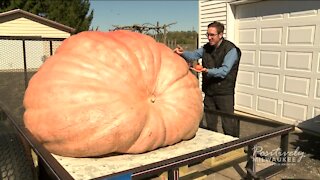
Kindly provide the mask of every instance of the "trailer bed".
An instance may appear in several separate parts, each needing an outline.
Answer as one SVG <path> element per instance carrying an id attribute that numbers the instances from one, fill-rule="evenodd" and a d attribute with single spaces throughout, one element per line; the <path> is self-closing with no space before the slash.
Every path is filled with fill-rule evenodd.
<path id="1" fill-rule="evenodd" d="M 63 157 L 50 153 L 43 145 L 38 142 L 28 129 L 15 121 L 12 115 L 6 111 L 0 105 L 0 111 L 6 121 L 11 121 L 18 133 L 29 147 L 37 154 L 39 173 L 39 179 L 61 179 L 65 180 L 100 179 L 112 178 L 121 176 L 125 176 L 129 179 L 143 179 L 153 177 L 159 175 L 164 172 L 168 172 L 168 180 L 179 180 L 179 168 L 188 165 L 201 162 L 209 158 L 214 157 L 245 147 L 247 148 L 247 161 L 245 179 L 250 179 L 267 178 L 284 169 L 287 165 L 286 161 L 288 148 L 288 141 L 289 133 L 294 130 L 294 126 L 275 122 L 267 121 L 262 119 L 233 114 L 225 113 L 216 111 L 216 115 L 237 119 L 243 122 L 248 122 L 271 127 L 266 130 L 249 134 L 239 138 L 233 137 L 219 133 L 199 128 L 194 138 L 187 141 L 183 141 L 171 146 L 160 148 L 156 150 L 140 154 L 115 154 L 104 157 L 92 158 L 77 158 Z M 255 161 L 256 155 L 254 148 L 258 143 L 277 136 L 280 140 L 279 146 L 282 153 L 281 157 L 284 161 L 277 162 L 273 165 L 257 172 L 255 167 L 256 165 Z"/>
<path id="2" fill-rule="evenodd" d="M 177 157 L 186 154 L 202 150 L 221 144 L 232 141 L 238 139 L 231 136 L 226 135 L 219 133 L 199 128 L 198 132 L 197 132 L 195 137 L 190 140 L 180 142 L 174 145 L 169 146 L 145 153 L 139 154 L 132 154 L 112 155 L 107 157 L 91 158 L 76 158 L 64 157 L 52 154 L 56 159 L 66 170 L 74 179 L 78 180 L 91 179 L 108 175 L 150 164 L 163 161 L 164 160 Z"/>

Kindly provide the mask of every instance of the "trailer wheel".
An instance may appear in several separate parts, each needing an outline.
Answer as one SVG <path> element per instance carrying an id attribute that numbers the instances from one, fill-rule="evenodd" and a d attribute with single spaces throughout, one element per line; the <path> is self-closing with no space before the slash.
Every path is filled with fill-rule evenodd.
<path id="1" fill-rule="evenodd" d="M 0 122 L 0 180 L 9 180 L 13 179 L 18 180 L 32 180 L 37 179 L 35 175 L 35 170 L 31 155 L 31 152 L 27 152 L 27 151 L 22 141 L 18 135 L 18 134 L 13 131 L 14 130 L 8 131 L 8 126 L 4 126 L 4 123 Z"/>

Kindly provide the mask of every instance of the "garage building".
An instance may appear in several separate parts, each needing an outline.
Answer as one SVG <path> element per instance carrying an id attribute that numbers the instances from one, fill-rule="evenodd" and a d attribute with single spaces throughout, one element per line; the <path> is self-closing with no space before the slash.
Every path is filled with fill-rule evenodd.
<path id="1" fill-rule="evenodd" d="M 219 21 L 225 24 L 225 38 L 233 42 L 240 47 L 242 53 L 236 87 L 235 104 L 235 110 L 291 124 L 296 124 L 319 117 L 320 113 L 320 1 L 290 1 L 268 0 L 259 1 L 249 0 L 203 1 L 199 0 L 199 45 L 202 46 L 207 42 L 206 33 L 208 24 L 213 21 Z"/>

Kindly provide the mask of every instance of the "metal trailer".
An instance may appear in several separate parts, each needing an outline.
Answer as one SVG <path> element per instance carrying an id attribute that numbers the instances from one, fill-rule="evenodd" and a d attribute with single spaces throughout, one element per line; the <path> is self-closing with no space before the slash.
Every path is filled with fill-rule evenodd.
<path id="1" fill-rule="evenodd" d="M 242 176 L 246 179 L 253 179 L 266 178 L 286 168 L 286 153 L 288 150 L 288 137 L 290 132 L 294 130 L 294 126 L 276 122 L 272 122 L 265 119 L 248 117 L 240 115 L 215 112 L 222 117 L 231 117 L 237 119 L 241 122 L 240 126 L 244 123 L 253 123 L 258 125 L 264 125 L 270 127 L 269 129 L 243 136 L 236 139 L 229 138 L 227 141 L 214 144 L 208 143 L 209 147 L 196 148 L 191 151 L 186 151 L 181 154 L 177 154 L 163 159 L 158 159 L 152 162 L 141 163 L 134 166 L 116 170 L 110 173 L 100 172 L 90 179 L 108 179 L 116 177 L 125 177 L 135 179 L 143 179 L 156 176 L 163 172 L 168 172 L 168 179 L 179 179 L 179 167 L 197 163 L 209 158 L 218 156 L 240 148 L 246 148 L 247 158 L 246 172 L 242 172 Z M 44 148 L 24 126 L 21 119 L 15 119 L 10 110 L 0 103 L 0 168 L 2 176 L 0 179 L 9 179 L 13 177 L 16 179 L 61 179 L 65 180 L 72 179 L 76 179 L 74 173 L 80 173 L 80 177 L 86 177 L 88 172 L 82 171 L 76 172 L 70 171 L 70 166 L 77 166 L 77 164 L 64 164 L 66 158 L 53 155 Z M 44 55 L 49 56 L 53 54 L 54 50 L 63 39 L 46 38 L 36 37 L 11 37 L 1 36 L 0 39 L 3 47 L 17 46 L 6 51 L 9 56 L 15 60 L 13 54 L 18 54 L 22 52 L 22 59 L 17 68 L 22 68 L 24 76 L 23 80 L 14 79 L 27 87 L 28 81 L 33 72 L 32 67 L 37 64 L 40 56 L 30 59 L 30 54 L 34 54 L 39 48 L 32 47 L 35 44 L 44 44 Z M 281 148 L 283 162 L 277 162 L 272 166 L 257 172 L 256 168 L 255 156 L 260 156 L 252 150 L 259 144 L 264 141 L 275 137 L 280 139 L 279 147 Z M 102 158 L 89 158 L 95 166 L 99 166 L 99 162 L 109 161 L 108 157 Z M 37 156 L 38 162 L 37 170 L 34 167 L 33 162 L 30 154 L 31 148 Z M 179 149 L 179 144 L 188 143 L 191 141 L 185 141 L 172 146 L 160 149 L 159 151 L 167 151 L 171 148 L 175 148 Z M 210 136 L 214 132 L 204 131 L 200 128 L 198 132 L 203 132 Z M 101 163 L 102 170 L 105 170 L 109 167 Z M 226 136 L 222 134 L 213 135 L 225 138 Z M 77 163 L 84 159 L 79 158 L 75 162 Z M 198 141 L 210 141 L 206 138 Z M 149 153 L 158 153 L 157 149 Z M 6 53 L 3 55 L 6 60 Z M 138 156 L 145 156 L 145 153 Z M 4 99 L 12 98 L 9 96 Z"/>
<path id="2" fill-rule="evenodd" d="M 254 123 L 258 125 L 264 125 L 272 128 L 243 137 L 235 138 L 229 136 L 227 141 L 206 147 L 201 149 L 194 150 L 181 154 L 170 155 L 166 152 L 168 148 L 187 149 L 189 148 L 183 148 L 185 144 L 178 147 L 180 143 L 188 143 L 188 141 L 184 141 L 174 145 L 159 149 L 167 154 L 167 158 L 159 159 L 145 163 L 137 163 L 131 167 L 130 166 L 125 169 L 117 170 L 117 168 L 111 172 L 105 173 L 98 168 L 90 171 L 90 173 L 97 171 L 99 173 L 94 175 L 91 179 L 144 179 L 154 177 L 164 172 L 168 172 L 168 180 L 174 180 L 179 179 L 179 168 L 184 166 L 201 162 L 209 158 L 217 156 L 244 147 L 246 148 L 247 157 L 246 172 L 241 172 L 245 179 L 265 179 L 277 173 L 287 167 L 286 161 L 288 149 L 288 143 L 289 133 L 294 130 L 294 126 L 270 121 L 264 119 L 249 117 L 241 115 L 216 112 L 220 117 L 231 117 L 239 120 L 240 124 L 245 122 Z M 79 162 L 86 160 L 81 166 L 86 166 L 92 163 L 96 166 L 100 166 L 105 169 L 109 168 L 102 163 L 108 162 L 112 156 L 92 158 L 73 158 L 68 164 L 62 162 L 68 157 L 60 157 L 52 154 L 45 149 L 24 126 L 18 123 L 10 114 L 10 113 L 0 106 L 0 112 L 3 122 L 12 123 L 13 127 L 24 143 L 23 147 L 27 149 L 26 152 L 30 152 L 30 148 L 34 151 L 38 159 L 38 174 L 39 179 L 59 179 L 63 180 L 80 179 L 87 179 L 88 172 L 85 171 L 86 167 L 82 167 L 82 171 L 74 172 L 76 170 L 69 167 L 73 166 L 79 167 Z M 280 137 L 281 159 L 285 161 L 276 162 L 271 166 L 257 172 L 255 159 L 260 154 L 256 154 L 253 149 L 258 143 L 274 137 Z M 122 156 L 126 156 L 128 163 L 134 159 L 125 155 L 118 155 L 118 158 L 123 159 Z M 197 132 L 208 133 L 204 135 L 209 135 L 215 132 L 210 132 L 207 130 L 198 129 L 200 130 Z M 143 158 L 144 154 L 132 156 Z M 220 133 L 216 133 L 222 137 L 227 136 Z M 117 160 L 112 164 L 117 165 Z M 154 158 L 157 154 L 151 154 Z M 77 173 L 81 176 L 75 177 Z M 28 156 L 28 153 L 23 154 Z M 208 143 L 208 139 L 205 139 Z"/>

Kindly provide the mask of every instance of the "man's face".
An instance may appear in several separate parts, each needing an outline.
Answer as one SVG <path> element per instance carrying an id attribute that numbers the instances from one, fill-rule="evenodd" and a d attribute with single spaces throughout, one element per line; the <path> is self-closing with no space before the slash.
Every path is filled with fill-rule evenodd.
<path id="1" fill-rule="evenodd" d="M 209 27 L 207 31 L 207 37 L 210 45 L 217 45 L 221 39 L 223 34 L 223 33 L 218 34 L 217 31 L 218 30 L 214 27 Z"/>

